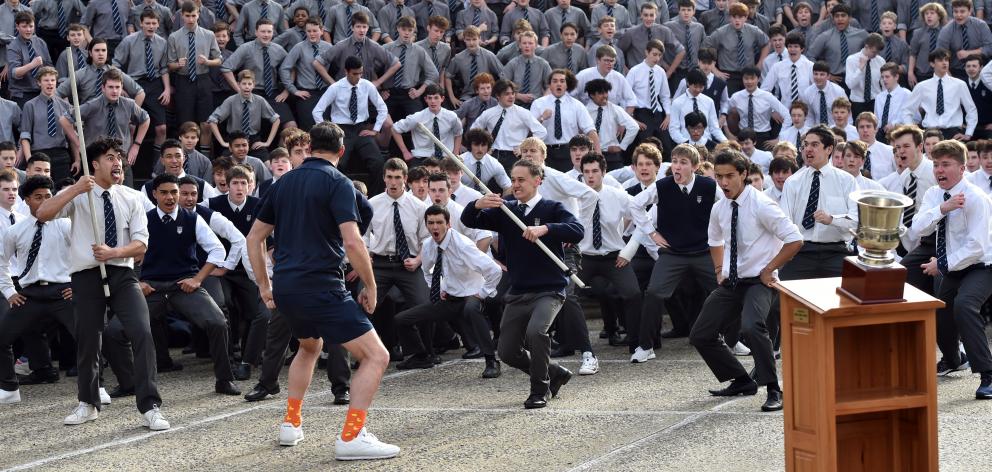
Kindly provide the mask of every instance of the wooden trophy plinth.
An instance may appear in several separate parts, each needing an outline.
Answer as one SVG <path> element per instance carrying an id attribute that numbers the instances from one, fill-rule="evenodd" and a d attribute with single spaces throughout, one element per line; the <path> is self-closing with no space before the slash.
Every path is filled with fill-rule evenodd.
<path id="1" fill-rule="evenodd" d="M 843 261 L 841 285 L 836 289 L 837 293 L 846 296 L 860 304 L 896 303 L 907 301 L 904 297 L 904 288 L 907 277 L 907 269 L 898 263 L 885 267 L 868 267 L 858 263 L 856 256 L 848 256 Z"/>

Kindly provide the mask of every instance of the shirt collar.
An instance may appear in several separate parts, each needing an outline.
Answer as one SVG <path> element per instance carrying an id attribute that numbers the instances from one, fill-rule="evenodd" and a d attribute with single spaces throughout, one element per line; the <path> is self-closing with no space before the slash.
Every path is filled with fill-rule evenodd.
<path id="1" fill-rule="evenodd" d="M 450 226 L 441 242 L 437 244 L 438 247 L 446 251 L 447 251 L 451 244 L 450 242 L 452 238 L 451 233 L 454 231 Z"/>
<path id="2" fill-rule="evenodd" d="M 239 205 L 236 205 L 230 198 L 230 196 L 228 196 L 227 201 L 229 205 L 232 210 L 237 211 L 242 210 L 247 202 L 247 199 Z"/>
<path id="3" fill-rule="evenodd" d="M 172 219 L 174 221 L 177 219 L 179 206 L 177 205 L 172 212 L 168 213 L 168 214 Z M 167 213 L 164 213 L 160 207 L 156 207 L 157 212 L 159 219 L 163 219 L 166 214 Z"/>
<path id="4" fill-rule="evenodd" d="M 520 202 L 520 204 L 526 204 L 528 208 L 532 210 L 542 199 L 542 197 L 539 193 L 535 193 L 535 195 L 528 201 L 524 202 Z"/>
<path id="5" fill-rule="evenodd" d="M 744 189 L 741 193 L 736 199 L 730 200 L 733 202 L 737 202 L 738 206 L 744 206 L 750 198 L 752 193 L 757 191 L 750 183 L 746 183 Z"/>
<path id="6" fill-rule="evenodd" d="M 687 192 L 691 192 L 693 188 L 695 181 L 695 174 L 692 174 L 689 182 L 685 185 L 680 185 L 680 187 L 684 187 L 687 191 Z"/>

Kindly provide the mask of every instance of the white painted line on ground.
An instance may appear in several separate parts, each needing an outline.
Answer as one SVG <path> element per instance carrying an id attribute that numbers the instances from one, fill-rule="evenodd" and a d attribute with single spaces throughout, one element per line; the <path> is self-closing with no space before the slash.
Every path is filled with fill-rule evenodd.
<path id="1" fill-rule="evenodd" d="M 128 437 L 123 438 L 89 447 L 54 455 L 6 469 L 0 472 L 11 472 L 31 469 L 57 461 L 73 458 L 114 447 L 133 443 L 157 436 L 173 433 L 216 422 L 221 420 L 264 409 L 271 406 L 265 403 L 201 419 L 187 424 L 176 426 L 164 431 L 152 431 Z M 430 369 L 412 370 L 396 372 L 383 376 L 383 381 L 412 375 L 418 372 L 430 371 Z M 306 395 L 306 399 L 311 400 L 329 395 L 334 393 L 329 389 Z M 438 367 L 460 363 L 463 359 L 456 359 L 441 363 Z"/>
<path id="2" fill-rule="evenodd" d="M 511 414 L 518 413 L 530 415 L 537 414 L 567 414 L 597 416 L 660 416 L 683 415 L 698 415 L 751 416 L 760 417 L 780 415 L 782 413 L 771 413 L 748 411 L 685 410 L 594 410 L 572 409 L 559 409 L 552 407 L 534 410 L 528 410 L 521 408 L 476 408 L 464 407 L 442 408 L 406 407 L 371 407 L 372 411 L 394 412 L 449 413 Z M 306 410 L 345 410 L 347 406 L 321 405 L 305 406 Z M 267 405 L 264 409 L 280 410 L 285 408 L 281 405 Z"/>

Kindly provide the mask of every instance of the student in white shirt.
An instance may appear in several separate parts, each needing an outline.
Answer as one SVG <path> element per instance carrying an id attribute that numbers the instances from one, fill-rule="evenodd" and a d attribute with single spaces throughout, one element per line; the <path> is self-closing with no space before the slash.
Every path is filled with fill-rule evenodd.
<path id="1" fill-rule="evenodd" d="M 589 99 L 583 92 L 587 83 L 596 79 L 602 79 L 608 81 L 612 86 L 609 96 L 609 101 L 623 107 L 631 114 L 637 103 L 630 83 L 626 77 L 615 69 L 617 58 L 617 50 L 610 46 L 603 45 L 595 51 L 596 64 L 579 72 L 576 77 L 578 83 L 576 89 L 572 92 L 575 97 L 588 103 Z"/>
<path id="2" fill-rule="evenodd" d="M 864 175 L 866 171 L 865 158 L 868 148 L 864 142 L 859 140 L 851 141 L 845 143 L 844 152 L 844 165 L 843 170 L 850 174 L 855 178 L 859 190 L 885 190 L 882 185 Z"/>
<path id="3" fill-rule="evenodd" d="M 705 142 L 715 141 L 723 142 L 728 139 L 720 128 L 719 116 L 712 99 L 702 92 L 706 87 L 706 77 L 701 71 L 693 69 L 686 74 L 685 80 L 687 93 L 678 97 L 673 100 L 671 113 L 673 117 L 669 127 L 669 132 L 674 143 L 679 144 L 689 141 L 689 134 L 685 124 L 685 116 L 696 111 L 705 115 L 707 125 L 703 136 Z"/>
<path id="4" fill-rule="evenodd" d="M 595 153 L 593 144 L 585 135 L 577 135 L 570 140 L 569 145 L 569 149 L 572 168 L 565 173 L 566 177 L 575 179 L 581 182 L 585 182 L 584 174 L 582 171 L 582 160 L 588 154 Z M 604 185 L 622 189 L 622 186 L 619 181 L 604 172 L 602 179 Z"/>
<path id="5" fill-rule="evenodd" d="M 846 137 L 846 141 L 857 140 L 860 136 L 855 126 L 851 124 L 851 117 L 852 103 L 845 97 L 840 97 L 834 101 L 831 107 L 831 113 L 833 117 L 834 123 L 841 123 L 833 125 L 837 128 L 844 130 Z"/>
<path id="6" fill-rule="evenodd" d="M 463 141 L 468 150 L 459 156 L 472 173 L 492 190 L 498 190 L 509 191 L 511 184 L 510 179 L 502 165 L 489 153 L 493 142 L 492 137 L 487 130 L 479 128 L 472 128 L 465 133 Z M 483 191 L 468 175 L 463 175 L 462 184 L 467 185 L 477 191 Z"/>
<path id="7" fill-rule="evenodd" d="M 526 109 L 515 104 L 517 85 L 508 80 L 498 80 L 493 88 L 493 94 L 497 97 L 498 106 L 489 108 L 479 116 L 473 126 L 484 129 L 493 136 L 493 155 L 508 173 L 514 162 L 518 159 L 517 152 L 522 141 L 530 135 L 542 140 L 548 135 L 545 127 Z"/>
<path id="8" fill-rule="evenodd" d="M 764 193 L 776 203 L 780 202 L 785 181 L 795 173 L 799 169 L 794 159 L 783 157 L 774 157 L 769 166 L 769 172 L 772 184 L 768 186 Z"/>
<path id="9" fill-rule="evenodd" d="M 418 324 L 428 322 L 460 322 L 469 327 L 485 357 L 486 363 L 482 378 L 495 378 L 500 376 L 501 370 L 488 324 L 482 310 L 482 301 L 495 295 L 502 271 L 495 261 L 477 248 L 470 239 L 451 228 L 452 216 L 445 208 L 435 205 L 426 209 L 423 217 L 430 236 L 424 240 L 420 255 L 422 272 L 429 291 L 428 302 L 413 307 L 397 314 L 395 319 L 404 353 L 411 356 L 397 365 L 398 369 L 434 368 L 434 364 L 429 351 L 431 343 L 422 343 Z M 425 337 L 427 341 L 432 340 L 432 334 L 428 332 Z"/>
<path id="10" fill-rule="evenodd" d="M 796 101 L 801 100 L 801 94 L 812 84 L 813 62 L 804 56 L 805 46 L 804 38 L 800 32 L 790 32 L 785 38 L 785 44 L 789 56 L 784 60 L 776 63 L 768 70 L 767 75 L 762 81 L 762 89 L 771 92 L 777 87 L 780 92 L 781 101 L 784 106 L 789 107 Z"/>
<path id="11" fill-rule="evenodd" d="M 934 293 L 935 279 L 921 270 L 921 266 L 935 256 L 936 246 L 935 236 L 921 236 L 919 232 L 914 230 L 915 224 L 914 218 L 922 207 L 924 197 L 929 189 L 937 185 L 933 161 L 923 155 L 922 148 L 924 133 L 915 125 L 902 125 L 892 130 L 890 134 L 896 157 L 903 169 L 898 179 L 894 181 L 889 190 L 905 195 L 915 202 L 903 211 L 902 225 L 910 229 L 900 239 L 901 245 L 896 251 L 903 256 L 901 262 L 907 269 L 907 281 L 912 285 L 930 294 Z"/>
<path id="12" fill-rule="evenodd" d="M 492 238 L 492 233 L 488 231 L 475 229 L 466 227 L 459 219 L 465 206 L 451 199 L 450 180 L 446 174 L 438 172 L 430 174 L 427 178 L 429 197 L 428 205 L 436 205 L 448 211 L 451 217 L 450 227 L 473 241 L 482 253 L 488 252 Z"/>
<path id="13" fill-rule="evenodd" d="M 896 171 L 896 165 L 894 160 L 892 147 L 876 140 L 878 123 L 877 118 L 872 112 L 863 112 L 857 116 L 856 122 L 859 138 L 867 147 L 864 165 L 871 179 L 877 180 Z"/>
<path id="14" fill-rule="evenodd" d="M 898 64 L 888 63 L 881 67 L 882 91 L 875 99 L 875 106 L 874 113 L 879 119 L 879 128 L 876 139 L 883 142 L 888 143 L 887 134 L 901 123 L 903 118 L 903 107 L 911 92 L 899 84 L 900 73 Z"/>
<path id="15" fill-rule="evenodd" d="M 837 98 L 846 97 L 845 91 L 837 84 L 830 80 L 830 67 L 825 61 L 816 61 L 813 66 L 813 83 L 803 91 L 801 99 L 809 106 L 808 123 L 811 127 L 817 124 L 821 124 L 829 126 L 835 126 L 831 116 L 831 106 Z"/>
<path id="16" fill-rule="evenodd" d="M 395 122 L 391 129 L 392 136 L 404 159 L 409 162 L 415 160 L 419 161 L 430 157 L 440 159 L 444 157 L 443 150 L 434 144 L 433 140 L 419 129 L 418 124 L 422 124 L 442 142 L 449 150 L 456 151 L 461 148 L 462 130 L 462 122 L 454 111 L 443 108 L 444 94 L 440 87 L 434 84 L 428 84 L 424 90 L 423 98 L 428 107 Z M 412 152 L 406 147 L 402 133 L 411 133 L 414 148 Z"/>
<path id="17" fill-rule="evenodd" d="M 934 71 L 933 77 L 917 84 L 913 89 L 903 109 L 903 122 L 915 122 L 925 129 L 937 128 L 941 130 L 944 139 L 954 139 L 962 141 L 969 141 L 976 128 L 978 116 L 976 106 L 964 81 L 953 77 L 948 73 L 950 57 L 950 52 L 945 49 L 938 49 L 930 52 L 929 61 Z M 922 121 L 916 121 L 913 115 L 917 109 L 922 109 L 925 115 Z M 965 121 L 965 127 L 961 126 Z"/>
<path id="18" fill-rule="evenodd" d="M 461 181 L 464 173 L 458 163 L 450 158 L 446 158 L 441 161 L 441 171 L 447 175 L 449 181 L 451 200 L 458 202 L 464 206 L 470 202 L 480 198 L 482 194 L 468 186 L 462 185 Z"/>
<path id="19" fill-rule="evenodd" d="M 600 140 L 600 150 L 606 159 L 609 170 L 613 170 L 623 166 L 623 156 L 635 139 L 639 129 L 635 120 L 628 114 L 627 110 L 608 100 L 613 86 L 606 79 L 593 79 L 587 83 L 584 89 L 588 97 L 587 110 L 592 118 Z M 622 130 L 623 138 L 618 137 Z"/>
<path id="20" fill-rule="evenodd" d="M 773 156 L 770 152 L 757 148 L 757 135 L 753 130 L 746 128 L 739 132 L 737 138 L 743 153 L 752 163 L 758 165 L 763 175 L 769 175 L 769 166 Z"/>
<path id="21" fill-rule="evenodd" d="M 768 92 L 757 88 L 761 72 L 755 67 L 746 67 L 743 71 L 743 77 L 744 89 L 733 94 L 730 99 L 730 109 L 739 116 L 739 129 L 752 129 L 756 134 L 756 142 L 759 146 L 775 137 L 771 135 L 772 119 L 781 124 L 789 112 L 775 96 Z"/>
<path id="22" fill-rule="evenodd" d="M 985 141 L 978 144 L 979 161 L 980 165 L 976 171 L 969 173 L 966 177 L 970 182 L 989 194 L 992 194 L 992 143 Z"/>
<path id="23" fill-rule="evenodd" d="M 930 188 L 925 195 L 923 204 L 914 218 L 913 231 L 922 234 L 936 233 L 936 255 L 921 267 L 927 275 L 943 277 L 935 296 L 945 302 L 945 306 L 937 310 L 937 342 L 943 356 L 937 367 L 938 375 L 964 369 L 970 363 L 972 373 L 980 373 L 980 385 L 975 394 L 977 399 L 992 399 L 992 358 L 980 308 L 992 293 L 992 272 L 988 269 L 992 261 L 992 235 L 989 230 L 992 201 L 985 193 L 963 178 L 967 150 L 959 141 L 941 141 L 932 150 L 937 187 Z M 959 353 L 959 339 L 963 343 L 966 356 Z"/>
<path id="24" fill-rule="evenodd" d="M 800 148 L 803 135 L 810 129 L 807 118 L 809 110 L 808 105 L 804 102 L 798 100 L 791 103 L 790 107 L 791 126 L 782 126 L 777 142 L 787 142 L 793 144 L 797 150 Z"/>
<path id="25" fill-rule="evenodd" d="M 577 82 L 572 71 L 565 69 L 557 69 L 551 72 L 549 80 L 549 93 L 533 101 L 530 107 L 531 114 L 542 123 L 546 130 L 545 144 L 548 148 L 548 165 L 560 171 L 566 171 L 572 167 L 569 157 L 568 143 L 574 136 L 585 135 L 592 141 L 595 149 L 599 149 L 599 137 L 591 116 L 582 102 L 568 94 L 576 88 Z"/>
<path id="26" fill-rule="evenodd" d="M 798 252 L 804 240 L 796 226 L 779 206 L 747 182 L 747 159 L 737 151 L 729 150 L 720 153 L 714 158 L 716 179 L 725 197 L 714 205 L 709 221 L 708 242 L 718 286 L 708 297 L 690 335 L 689 341 L 697 350 L 720 382 L 732 381 L 727 387 L 709 392 L 715 396 L 754 395 L 762 384 L 767 387 L 767 399 L 761 408 L 763 412 L 782 410 L 782 394 L 778 382 L 771 339 L 765 321 L 777 293 L 772 287 L 777 281 L 776 272 Z M 738 361 L 719 337 L 730 321 L 738 318 L 741 323 L 741 332 L 748 341 L 755 364 L 753 377 Z"/>
<path id="27" fill-rule="evenodd" d="M 874 101 L 881 91 L 881 69 L 886 60 L 878 54 L 885 47 L 885 41 L 879 33 L 872 33 L 866 36 L 862 50 L 847 57 L 845 65 L 845 83 L 850 90 L 850 97 L 853 107 L 853 114 L 857 117 L 861 112 L 874 110 Z"/>
<path id="28" fill-rule="evenodd" d="M 665 70 L 659 65 L 666 48 L 660 40 L 652 40 L 647 43 L 644 61 L 632 67 L 627 75 L 627 80 L 631 83 L 636 101 L 632 115 L 640 129 L 637 138 L 638 143 L 651 136 L 662 139 L 670 124 L 671 98 L 667 77 Z"/>

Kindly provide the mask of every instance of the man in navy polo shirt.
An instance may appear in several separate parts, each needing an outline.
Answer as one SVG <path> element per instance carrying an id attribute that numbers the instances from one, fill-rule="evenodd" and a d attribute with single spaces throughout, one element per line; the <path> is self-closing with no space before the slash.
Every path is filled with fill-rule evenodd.
<path id="1" fill-rule="evenodd" d="M 303 438 L 300 409 L 321 349 L 321 339 L 344 346 L 361 364 L 352 381 L 350 406 L 341 435 L 337 438 L 335 451 L 337 460 L 379 459 L 395 457 L 401 448 L 380 441 L 364 429 L 366 414 L 389 361 L 389 355 L 369 321 L 345 287 L 344 277 L 340 269 L 343 258 L 347 258 L 364 285 L 358 299 L 367 313 L 375 311 L 377 288 L 370 259 L 358 227 L 358 215 L 352 182 L 337 170 L 326 157 L 311 158 L 273 184 L 248 236 L 249 257 L 263 300 L 269 308 L 278 308 L 299 340 L 300 347 L 289 373 L 287 413 L 280 428 L 280 445 L 294 445 Z M 344 133 L 335 125 L 331 134 L 316 133 L 311 143 L 314 150 L 326 150 L 337 155 L 343 146 Z M 271 281 L 265 268 L 266 240 L 274 232 L 278 244 L 275 249 L 273 275 Z"/>

